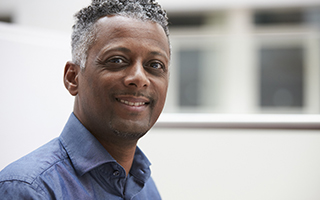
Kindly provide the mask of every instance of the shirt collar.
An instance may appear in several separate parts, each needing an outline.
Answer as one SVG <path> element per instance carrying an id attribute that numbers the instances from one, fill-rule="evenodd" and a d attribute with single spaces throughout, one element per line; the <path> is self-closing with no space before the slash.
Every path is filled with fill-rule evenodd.
<path id="1" fill-rule="evenodd" d="M 72 113 L 59 138 L 62 144 L 66 150 L 74 167 L 78 174 L 83 175 L 89 171 L 102 165 L 110 162 L 116 163 L 116 161 L 105 149 L 101 144 L 82 124 L 73 113 Z M 132 167 L 130 173 L 132 173 L 134 176 L 145 177 L 144 179 L 150 176 L 150 171 L 149 167 L 151 164 L 147 158 L 139 148 L 137 147 Z M 141 176 L 141 173 L 144 173 L 144 176 Z"/>
<path id="2" fill-rule="evenodd" d="M 136 178 L 138 180 L 143 183 L 147 182 L 147 179 L 150 177 L 151 173 L 150 167 L 151 163 L 150 162 L 141 150 L 137 147 L 136 150 L 132 166 L 130 172 L 130 174 Z"/>

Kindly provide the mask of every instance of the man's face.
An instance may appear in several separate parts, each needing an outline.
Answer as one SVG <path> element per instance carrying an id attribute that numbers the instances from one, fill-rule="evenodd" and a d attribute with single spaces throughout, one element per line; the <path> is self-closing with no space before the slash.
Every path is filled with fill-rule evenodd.
<path id="1" fill-rule="evenodd" d="M 78 84 L 74 113 L 84 125 L 92 134 L 101 139 L 113 136 L 131 139 L 137 139 L 144 135 L 154 124 L 162 111 L 165 101 L 168 84 L 168 68 L 170 56 L 168 40 L 162 27 L 156 23 L 146 22 L 120 16 L 111 16 L 102 18 L 97 22 L 98 28 L 96 40 L 89 50 L 86 68 L 79 73 L 77 78 Z"/>

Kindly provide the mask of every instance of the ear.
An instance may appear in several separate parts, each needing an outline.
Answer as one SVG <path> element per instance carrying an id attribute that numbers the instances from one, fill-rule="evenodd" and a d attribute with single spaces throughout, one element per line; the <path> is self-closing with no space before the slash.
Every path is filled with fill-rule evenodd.
<path id="1" fill-rule="evenodd" d="M 64 84 L 66 88 L 69 92 L 71 95 L 76 96 L 78 93 L 78 84 L 79 84 L 78 80 L 78 76 L 81 70 L 79 65 L 77 65 L 71 62 L 67 62 L 65 66 L 64 73 Z"/>

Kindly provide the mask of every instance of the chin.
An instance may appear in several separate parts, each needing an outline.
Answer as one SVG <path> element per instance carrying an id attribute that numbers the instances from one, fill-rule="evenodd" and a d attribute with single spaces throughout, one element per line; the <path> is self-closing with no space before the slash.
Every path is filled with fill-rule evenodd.
<path id="1" fill-rule="evenodd" d="M 137 140 L 144 136 L 147 132 L 127 132 L 119 130 L 114 130 L 114 132 L 117 136 L 117 137 L 121 138 L 125 140 Z"/>
<path id="2" fill-rule="evenodd" d="M 144 136 L 149 130 L 151 128 L 149 124 L 145 125 L 144 123 L 143 125 L 140 123 L 123 123 L 119 124 L 110 124 L 111 128 L 115 134 L 117 136 L 124 139 L 129 140 L 137 140 Z"/>

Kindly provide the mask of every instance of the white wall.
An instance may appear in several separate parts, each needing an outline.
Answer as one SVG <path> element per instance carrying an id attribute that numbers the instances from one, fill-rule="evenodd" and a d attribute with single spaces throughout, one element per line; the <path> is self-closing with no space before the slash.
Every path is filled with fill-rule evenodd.
<path id="1" fill-rule="evenodd" d="M 28 26 L 45 28 L 48 29 L 67 31 L 71 31 L 71 28 L 74 23 L 73 15 L 82 8 L 90 4 L 91 0 L 56 0 L 52 1 L 44 0 L 27 0 L 29 1 L 21 0 L 17 0 L 20 2 L 15 5 L 14 21 L 19 24 Z"/>
<path id="2" fill-rule="evenodd" d="M 154 129 L 138 143 L 152 162 L 153 176 L 164 200 L 193 200 L 197 199 L 228 200 L 314 200 L 320 199 L 320 137 L 319 130 L 313 131 L 283 130 L 258 130 L 188 129 Z"/>
<path id="3" fill-rule="evenodd" d="M 1 123 L 0 130 L 0 150 L 1 154 L 0 165 L 1 170 L 7 164 L 44 143 L 50 138 L 58 136 L 72 110 L 73 99 L 64 87 L 62 79 L 65 62 L 71 59 L 69 47 L 69 35 L 58 32 L 54 33 L 41 30 L 21 28 L 16 26 L 4 24 L 0 24 L 0 58 L 1 62 L 0 85 L 0 92 L 1 96 L 0 105 L 0 119 Z"/>

